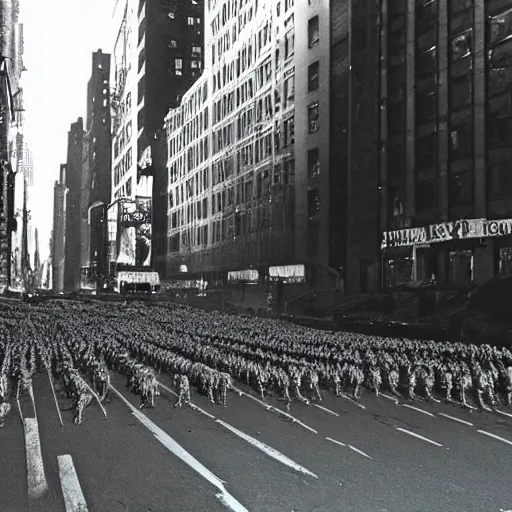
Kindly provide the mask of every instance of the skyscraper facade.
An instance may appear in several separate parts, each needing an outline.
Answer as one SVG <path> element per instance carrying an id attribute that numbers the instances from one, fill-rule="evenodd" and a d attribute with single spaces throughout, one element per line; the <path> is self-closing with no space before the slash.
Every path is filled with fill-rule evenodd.
<path id="1" fill-rule="evenodd" d="M 171 275 L 186 267 L 189 272 L 226 272 L 258 268 L 261 277 L 269 272 L 269 268 L 299 264 L 314 282 L 325 283 L 338 274 L 331 266 L 329 247 L 330 181 L 330 1 L 296 2 L 211 0 L 207 3 L 205 25 L 205 73 L 183 97 L 180 107 L 170 111 L 166 119 L 168 147 L 168 250 L 167 273 Z"/>
<path id="2" fill-rule="evenodd" d="M 88 83 L 86 128 L 88 135 L 87 151 L 84 152 L 89 172 L 86 180 L 85 195 L 82 208 L 82 218 L 85 228 L 84 238 L 88 242 L 82 244 L 83 258 L 83 265 L 93 266 L 101 274 L 105 274 L 107 266 L 107 248 L 106 231 L 102 226 L 106 219 L 99 218 L 100 223 L 91 223 L 91 216 L 88 210 L 94 205 L 99 206 L 103 213 L 111 199 L 111 146 L 112 142 L 111 131 L 110 96 L 110 54 L 104 53 L 100 49 L 92 54 L 92 68 L 91 77 Z"/>
<path id="3" fill-rule="evenodd" d="M 432 280 L 449 286 L 464 287 L 482 284 L 496 276 L 512 274 L 512 181 L 510 167 L 512 160 L 512 110 L 510 98 L 512 79 L 512 2 L 501 0 L 432 0 L 428 1 L 384 0 L 382 4 L 381 75 L 382 118 L 380 176 L 383 286 L 392 287 L 404 282 Z"/>
<path id="4" fill-rule="evenodd" d="M 69 291 L 78 290 L 80 279 L 81 230 L 81 206 L 83 171 L 83 155 L 84 133 L 83 118 L 79 117 L 75 123 L 72 123 L 68 134 L 68 142 L 65 183 L 68 190 L 66 198 L 66 212 L 65 261 L 64 284 L 65 289 Z"/>
<path id="5" fill-rule="evenodd" d="M 66 218 L 67 196 L 68 190 L 66 186 L 66 164 L 61 164 L 59 180 L 55 182 L 54 187 L 53 224 L 51 243 L 51 256 L 52 272 L 51 270 L 52 279 L 51 288 L 56 292 L 64 292 L 66 248 Z"/>
<path id="6" fill-rule="evenodd" d="M 118 0 L 114 12 L 115 42 L 113 51 L 110 80 L 113 92 L 111 100 L 112 116 L 112 204 L 108 214 L 111 220 L 117 218 L 116 240 L 109 240 L 109 260 L 112 264 L 123 263 L 130 265 L 152 265 L 161 270 L 166 254 L 167 225 L 166 220 L 167 197 L 166 193 L 168 180 L 166 166 L 167 154 L 163 120 L 169 108 L 179 105 L 182 96 L 200 75 L 203 67 L 203 0 L 168 1 Z M 133 221 L 132 214 L 137 211 L 149 221 L 142 224 Z M 131 219 L 122 225 L 121 218 Z"/>

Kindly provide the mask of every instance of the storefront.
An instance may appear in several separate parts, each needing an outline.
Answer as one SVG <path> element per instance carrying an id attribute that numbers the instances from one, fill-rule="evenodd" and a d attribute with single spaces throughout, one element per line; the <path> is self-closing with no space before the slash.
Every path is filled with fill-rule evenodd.
<path id="1" fill-rule="evenodd" d="M 463 288 L 482 284 L 496 276 L 512 275 L 512 219 L 489 220 L 485 219 L 471 219 L 440 223 L 423 227 L 384 232 L 381 245 L 383 273 L 383 287 L 394 288 L 401 285 L 422 282 L 429 282 L 457 288 Z"/>

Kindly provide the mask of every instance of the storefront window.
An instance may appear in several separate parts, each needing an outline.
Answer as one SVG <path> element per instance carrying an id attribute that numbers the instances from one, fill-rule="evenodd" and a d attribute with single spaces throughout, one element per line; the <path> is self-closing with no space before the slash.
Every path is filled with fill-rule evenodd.
<path id="1" fill-rule="evenodd" d="M 508 247 L 506 248 L 500 248 L 499 257 L 499 272 L 500 276 L 512 276 L 512 247 Z"/>
<path id="2" fill-rule="evenodd" d="M 413 262 L 412 258 L 397 258 L 393 259 L 389 259 L 385 261 L 385 268 L 386 288 L 394 288 L 411 282 L 412 278 Z"/>
<path id="3" fill-rule="evenodd" d="M 458 287 L 465 287 L 470 285 L 473 281 L 473 252 L 470 250 L 462 250 L 464 251 L 449 252 L 449 284 Z"/>

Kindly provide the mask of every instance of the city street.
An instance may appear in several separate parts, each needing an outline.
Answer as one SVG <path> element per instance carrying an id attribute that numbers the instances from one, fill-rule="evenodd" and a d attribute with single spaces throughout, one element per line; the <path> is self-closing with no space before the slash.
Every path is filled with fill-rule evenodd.
<path id="1" fill-rule="evenodd" d="M 395 512 L 498 511 L 512 509 L 512 410 L 503 408 L 504 413 L 469 412 L 446 404 L 411 402 L 396 403 L 386 395 L 378 398 L 365 392 L 359 403 L 325 393 L 322 404 L 303 405 L 293 402 L 288 417 L 275 411 L 286 411 L 285 403 L 276 399 L 268 400 L 269 408 L 255 397 L 229 392 L 227 408 L 210 404 L 203 396 L 192 393 L 194 407 L 172 408 L 176 397 L 163 387 L 155 409 L 138 410 L 139 398 L 126 391 L 124 377 L 116 374 L 113 379 L 112 402 L 106 404 L 109 419 L 104 418 L 97 404 L 87 407 L 83 425 L 72 424 L 72 410 L 63 410 L 64 428 L 60 426 L 47 375 L 40 375 L 33 380 L 44 467 L 48 484 L 48 492 L 40 499 L 27 502 L 27 483 L 22 424 L 14 407 L 1 433 L 0 463 L 3 473 L 0 482 L 1 510 L 6 511 L 65 511 L 57 457 L 71 455 L 89 511 L 139 511 L 143 512 L 244 510 L 268 512 Z M 169 376 L 161 374 L 159 378 L 164 387 L 169 385 Z M 69 408 L 70 400 L 59 399 L 61 409 Z"/>

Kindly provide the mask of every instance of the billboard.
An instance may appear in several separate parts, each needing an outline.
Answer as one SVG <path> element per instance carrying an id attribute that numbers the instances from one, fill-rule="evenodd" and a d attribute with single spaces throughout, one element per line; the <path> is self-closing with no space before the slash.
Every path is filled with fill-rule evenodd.
<path id="1" fill-rule="evenodd" d="M 138 197 L 134 200 L 128 199 L 119 201 L 118 236 L 118 247 L 116 262 L 120 264 L 139 267 L 150 266 L 151 262 L 151 247 L 152 229 L 151 218 L 152 214 L 151 209 L 152 204 L 150 197 Z"/>

